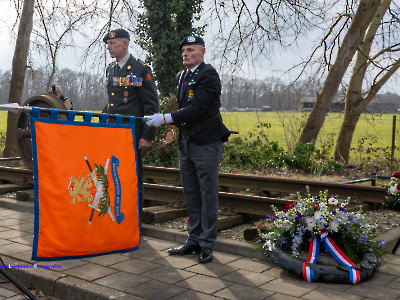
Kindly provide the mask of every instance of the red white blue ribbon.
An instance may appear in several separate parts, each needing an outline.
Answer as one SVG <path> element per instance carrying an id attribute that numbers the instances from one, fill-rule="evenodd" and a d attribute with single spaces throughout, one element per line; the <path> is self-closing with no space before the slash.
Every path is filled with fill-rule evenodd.
<path id="1" fill-rule="evenodd" d="M 311 240 L 310 244 L 308 257 L 307 262 L 308 263 L 316 263 L 319 254 L 320 244 L 320 236 L 318 235 L 314 235 Z M 308 266 L 305 261 L 303 264 L 303 279 L 310 282 L 314 281 L 314 271 L 308 267 Z"/>
<path id="2" fill-rule="evenodd" d="M 321 236 L 317 235 L 314 235 L 311 241 L 310 245 L 308 258 L 307 262 L 303 262 L 303 279 L 310 282 L 314 281 L 314 273 L 307 265 L 307 263 L 315 263 L 318 257 L 319 249 L 320 242 L 324 242 L 326 248 L 337 261 L 346 267 L 349 271 L 349 279 L 354 285 L 360 283 L 360 275 L 359 270 L 355 269 L 354 264 L 339 248 L 328 235 L 327 232 L 322 231 Z"/>

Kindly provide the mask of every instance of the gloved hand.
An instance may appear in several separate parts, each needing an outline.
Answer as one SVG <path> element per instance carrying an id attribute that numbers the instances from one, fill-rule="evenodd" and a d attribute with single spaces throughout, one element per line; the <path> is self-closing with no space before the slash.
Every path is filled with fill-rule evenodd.
<path id="1" fill-rule="evenodd" d="M 158 127 L 164 124 L 169 124 L 173 123 L 173 120 L 171 114 L 164 114 L 166 115 L 160 114 L 154 114 L 151 116 L 145 116 L 145 120 L 146 118 L 147 120 L 146 124 L 149 126 Z"/>

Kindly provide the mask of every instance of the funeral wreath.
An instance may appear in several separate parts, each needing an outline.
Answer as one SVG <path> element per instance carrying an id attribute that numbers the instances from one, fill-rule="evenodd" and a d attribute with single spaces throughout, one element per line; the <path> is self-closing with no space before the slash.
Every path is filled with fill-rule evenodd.
<path id="1" fill-rule="evenodd" d="M 307 193 L 305 197 L 298 195 L 298 201 L 291 201 L 283 211 L 278 211 L 273 205 L 275 216 L 267 216 L 265 221 L 259 223 L 258 227 L 259 237 L 258 243 L 263 245 L 264 253 L 275 263 L 284 269 L 300 276 L 305 280 L 312 281 L 351 283 L 356 284 L 372 276 L 378 268 L 378 256 L 384 254 L 385 242 L 375 239 L 375 230 L 364 219 L 361 209 L 357 212 L 348 212 L 349 199 L 340 202 L 335 196 L 328 196 L 328 191 L 320 192 L 318 196 L 312 196 L 307 186 Z M 335 266 L 319 265 L 317 261 L 320 251 L 330 253 L 341 265 Z M 302 251 L 308 252 L 308 258 L 305 262 L 297 259 Z"/>

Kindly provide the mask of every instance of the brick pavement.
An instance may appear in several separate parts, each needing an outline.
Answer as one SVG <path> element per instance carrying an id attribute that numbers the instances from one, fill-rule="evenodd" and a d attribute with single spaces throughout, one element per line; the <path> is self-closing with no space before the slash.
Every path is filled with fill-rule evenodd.
<path id="1" fill-rule="evenodd" d="M 39 269 L 9 269 L 12 274 L 25 284 L 31 284 L 45 293 L 58 299 L 181 299 L 317 299 L 328 297 L 335 299 L 400 299 L 400 250 L 394 255 L 387 255 L 379 270 L 372 279 L 355 286 L 348 284 L 309 283 L 282 270 L 274 264 L 264 260 L 261 251 L 241 242 L 234 242 L 220 239 L 215 246 L 215 253 L 213 262 L 206 264 L 199 264 L 197 255 L 178 257 L 168 255 L 167 249 L 184 241 L 185 234 L 170 230 L 164 230 L 155 226 L 144 225 L 141 246 L 137 251 L 127 253 L 61 261 L 38 262 L 45 265 L 57 264 L 61 267 L 53 270 Z M 6 265 L 17 266 L 33 266 L 35 262 L 30 261 L 33 230 L 33 213 L 25 212 L 0 207 L 0 255 Z M 0 278 L 0 299 L 23 299 L 11 285 Z M 393 241 L 399 232 L 394 232 L 391 237 Z"/>

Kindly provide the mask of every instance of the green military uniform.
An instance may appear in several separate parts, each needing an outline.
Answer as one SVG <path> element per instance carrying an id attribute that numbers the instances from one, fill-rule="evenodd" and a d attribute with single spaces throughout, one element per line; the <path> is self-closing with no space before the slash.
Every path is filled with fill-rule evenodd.
<path id="1" fill-rule="evenodd" d="M 106 69 L 107 83 L 107 97 L 108 101 L 107 112 L 113 114 L 131 115 L 137 117 L 142 117 L 145 115 L 152 115 L 159 112 L 159 103 L 157 90 L 150 67 L 141 61 L 130 55 L 127 61 L 123 66 L 119 66 L 116 61 L 110 64 Z M 150 141 L 154 140 L 156 132 L 156 128 L 150 127 L 144 122 L 139 121 L 135 123 L 135 135 L 137 145 L 141 138 Z M 139 189 L 139 210 L 142 211 L 143 203 L 143 172 L 142 165 L 141 150 L 137 148 L 137 166 Z M 108 40 L 119 38 L 130 39 L 129 33 L 123 29 L 116 29 L 106 34 L 103 40 L 106 45 Z"/>
<path id="2" fill-rule="evenodd" d="M 129 59 L 123 67 L 118 70 L 117 63 L 113 62 L 108 66 L 106 71 L 107 77 L 107 91 L 108 103 L 107 112 L 111 114 L 115 114 L 132 115 L 138 117 L 142 117 L 145 115 L 151 115 L 158 112 L 159 108 L 159 103 L 157 91 L 150 68 L 146 64 L 130 55 Z M 149 127 L 143 122 L 136 122 L 136 140 L 143 138 L 150 141 L 154 139 L 156 131 L 154 127 Z"/>

